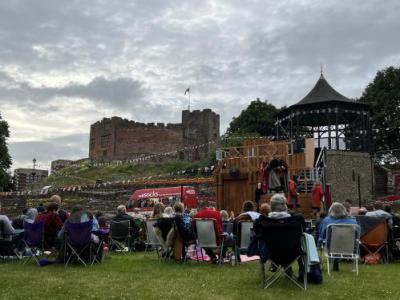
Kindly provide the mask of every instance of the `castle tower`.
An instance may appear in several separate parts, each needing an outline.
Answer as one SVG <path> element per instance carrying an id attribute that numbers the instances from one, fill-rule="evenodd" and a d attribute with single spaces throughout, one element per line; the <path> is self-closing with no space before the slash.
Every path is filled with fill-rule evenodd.
<path id="1" fill-rule="evenodd" d="M 186 147 L 193 147 L 195 148 L 185 152 L 185 159 L 190 160 L 197 160 L 206 158 L 211 151 L 215 150 L 215 144 L 219 144 L 220 130 L 220 116 L 210 109 L 205 109 L 201 111 L 197 110 L 192 111 L 186 110 L 182 111 L 183 140 Z"/>

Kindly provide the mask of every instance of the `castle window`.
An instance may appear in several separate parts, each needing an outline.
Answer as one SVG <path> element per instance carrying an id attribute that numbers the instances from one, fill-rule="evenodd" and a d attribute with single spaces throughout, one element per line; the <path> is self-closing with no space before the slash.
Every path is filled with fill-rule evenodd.
<path id="1" fill-rule="evenodd" d="M 109 147 L 111 144 L 111 135 L 104 135 L 102 136 L 101 137 L 101 147 L 104 148 Z"/>

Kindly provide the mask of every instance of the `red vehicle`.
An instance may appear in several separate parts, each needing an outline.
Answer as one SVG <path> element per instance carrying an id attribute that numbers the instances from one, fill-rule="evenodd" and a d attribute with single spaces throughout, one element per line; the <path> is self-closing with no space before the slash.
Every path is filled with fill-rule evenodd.
<path id="1" fill-rule="evenodd" d="M 175 187 L 157 188 L 144 189 L 136 190 L 133 195 L 130 202 L 130 207 L 138 208 L 142 211 L 149 211 L 153 209 L 155 203 L 160 202 L 167 206 L 173 206 L 175 202 L 179 201 L 183 202 L 185 208 L 197 208 L 198 204 L 198 197 L 195 188 L 190 186 L 179 186 Z"/>

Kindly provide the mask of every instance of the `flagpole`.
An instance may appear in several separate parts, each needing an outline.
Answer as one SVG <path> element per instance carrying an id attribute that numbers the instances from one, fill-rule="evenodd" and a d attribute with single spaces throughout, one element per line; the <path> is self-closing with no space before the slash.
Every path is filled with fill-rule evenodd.
<path id="1" fill-rule="evenodd" d="M 189 98 L 188 110 L 190 111 L 190 88 L 188 93 L 189 97 L 188 95 Z"/>

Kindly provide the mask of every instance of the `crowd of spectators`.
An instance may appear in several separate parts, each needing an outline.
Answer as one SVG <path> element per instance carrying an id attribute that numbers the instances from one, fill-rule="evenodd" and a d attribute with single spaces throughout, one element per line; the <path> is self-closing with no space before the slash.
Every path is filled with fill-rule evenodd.
<path id="1" fill-rule="evenodd" d="M 213 248 L 204 248 L 205 253 L 209 256 L 211 262 L 215 263 L 225 258 L 226 252 L 230 247 L 234 251 L 236 242 L 235 238 L 239 233 L 238 225 L 240 221 L 250 221 L 256 223 L 265 218 L 282 219 L 297 215 L 305 221 L 301 215 L 288 209 L 288 203 L 284 195 L 278 193 L 273 196 L 269 203 L 260 203 L 256 206 L 252 201 L 244 201 L 241 213 L 236 216 L 233 212 L 228 213 L 224 210 L 219 211 L 209 205 L 207 201 L 200 202 L 199 210 L 186 210 L 181 202 L 175 202 L 174 207 L 166 206 L 161 202 L 154 203 L 151 218 L 156 219 L 155 232 L 163 248 L 163 256 L 181 260 L 186 257 L 185 251 L 188 246 L 195 243 L 194 219 L 213 219 L 217 243 L 221 245 L 221 240 L 225 238 L 221 256 L 220 258 Z M 6 215 L 0 214 L 0 235 L 4 238 L 8 238 L 15 241 L 15 251 L 22 255 L 24 250 L 20 242 L 24 222 L 33 223 L 43 222 L 44 226 L 45 249 L 62 251 L 63 236 L 66 222 L 82 223 L 92 220 L 92 243 L 98 243 L 102 241 L 98 234 L 108 234 L 110 222 L 129 221 L 130 233 L 132 244 L 145 239 L 144 221 L 146 217 L 140 213 L 140 209 L 136 208 L 128 213 L 126 206 L 121 204 L 116 209 L 115 215 L 110 216 L 100 212 L 94 214 L 80 205 L 75 205 L 70 212 L 63 208 L 60 196 L 54 194 L 46 205 L 41 205 L 36 208 L 28 208 L 24 210 L 22 215 L 11 221 Z M 328 224 L 357 224 L 356 219 L 351 214 L 351 201 L 346 201 L 342 204 L 336 202 L 331 205 L 327 215 L 314 206 L 314 215 L 318 217 L 316 221 L 314 233 L 318 244 L 323 245 L 326 239 Z M 398 225 L 400 221 L 398 217 L 393 214 L 389 206 L 384 206 L 382 202 L 376 201 L 372 209 L 360 208 L 357 214 L 375 217 L 384 217 L 388 222 L 389 226 Z M 334 270 L 339 270 L 339 261 L 334 261 Z M 240 261 L 240 253 L 235 253 L 236 259 Z"/>

